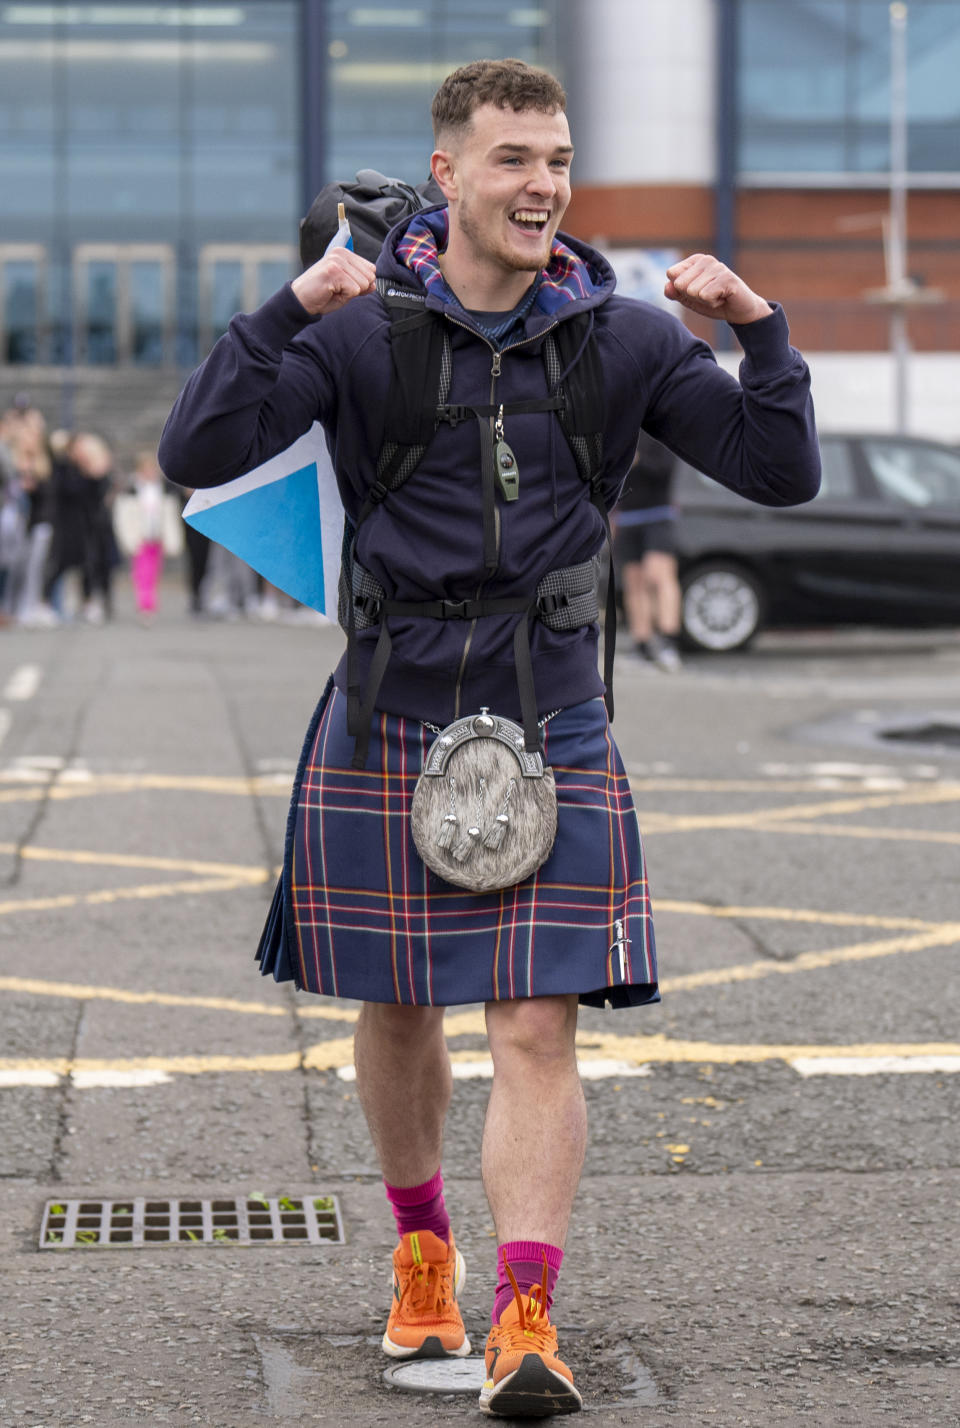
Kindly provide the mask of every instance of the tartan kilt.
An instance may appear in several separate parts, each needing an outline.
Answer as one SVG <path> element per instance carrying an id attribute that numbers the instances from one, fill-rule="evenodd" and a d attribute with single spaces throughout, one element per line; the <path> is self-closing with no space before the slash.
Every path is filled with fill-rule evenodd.
<path id="1" fill-rule="evenodd" d="M 425 867 L 414 847 L 409 808 L 425 754 L 435 736 L 416 720 L 376 713 L 366 769 L 352 769 L 353 741 L 346 728 L 346 697 L 330 681 L 311 721 L 296 775 L 288 820 L 283 868 L 257 952 L 261 972 L 318 994 L 366 1001 L 421 1005 L 448 1005 L 574 993 L 584 1005 L 624 1007 L 658 1000 L 655 944 L 642 844 L 628 780 L 610 730 L 602 698 L 564 709 L 544 729 L 546 761 L 554 770 L 558 802 L 558 833 L 551 855 L 533 875 L 514 887 L 482 895 L 456 888 Z"/>

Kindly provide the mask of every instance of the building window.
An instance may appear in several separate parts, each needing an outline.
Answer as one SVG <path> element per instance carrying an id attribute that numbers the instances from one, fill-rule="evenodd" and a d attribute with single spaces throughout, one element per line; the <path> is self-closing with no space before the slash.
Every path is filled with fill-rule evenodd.
<path id="1" fill-rule="evenodd" d="M 44 244 L 48 253 L 42 281 L 24 270 L 0 292 L 0 361 L 24 361 L 39 348 L 41 362 L 156 365 L 162 361 L 194 362 L 197 346 L 195 286 L 199 250 L 214 242 L 293 243 L 301 211 L 300 0 L 211 0 L 203 5 L 131 2 L 122 4 L 0 4 L 0 200 L 4 244 Z M 171 296 L 179 294 L 176 343 L 170 339 Z M 159 245 L 166 256 L 132 258 L 132 250 Z M 44 313 L 30 321 L 42 294 Z"/>
<path id="2" fill-rule="evenodd" d="M 73 262 L 74 324 L 73 359 L 82 366 L 127 365 L 159 366 L 171 360 L 174 253 L 168 245 L 124 245 L 90 244 L 76 247 Z"/>
<path id="3" fill-rule="evenodd" d="M 560 46 L 558 33 L 567 8 L 566 0 L 546 0 L 538 5 L 520 5 L 514 0 L 386 0 L 365 7 L 352 0 L 330 0 L 327 11 L 330 113 L 327 171 L 331 178 L 350 178 L 359 168 L 372 167 L 415 184 L 427 179 L 433 143 L 429 110 L 434 93 L 447 74 L 464 63 L 478 58 L 512 56 L 556 70 Z"/>
<path id="4" fill-rule="evenodd" d="M 791 175 L 883 176 L 890 168 L 890 5 L 884 0 L 738 0 L 739 170 L 744 178 L 767 175 L 788 183 Z M 925 0 L 909 5 L 907 30 L 909 151 L 907 164 L 912 174 L 960 176 L 960 91 L 955 80 L 960 68 L 960 7 L 955 0 Z"/>
<path id="5" fill-rule="evenodd" d="M 202 249 L 199 266 L 199 291 L 201 348 L 204 353 L 225 332 L 232 317 L 237 313 L 253 311 L 300 270 L 292 245 L 214 244 Z"/>
<path id="6" fill-rule="evenodd" d="M 0 248 L 0 358 L 6 364 L 33 364 L 40 361 L 42 321 L 43 249 L 33 245 L 10 245 Z"/>

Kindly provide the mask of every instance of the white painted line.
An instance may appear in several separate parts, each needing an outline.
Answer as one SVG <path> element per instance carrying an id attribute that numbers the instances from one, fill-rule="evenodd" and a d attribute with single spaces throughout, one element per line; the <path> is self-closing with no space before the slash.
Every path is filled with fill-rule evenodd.
<path id="1" fill-rule="evenodd" d="M 108 1088 L 127 1088 L 168 1084 L 174 1079 L 166 1071 L 151 1069 L 141 1070 L 107 1070 L 75 1071 L 71 1073 L 74 1086 L 79 1089 Z"/>
<path id="2" fill-rule="evenodd" d="M 636 1064 L 624 1060 L 598 1058 L 578 1061 L 578 1071 L 582 1079 L 613 1079 L 642 1077 L 652 1075 L 653 1067 L 650 1063 Z"/>
<path id="3" fill-rule="evenodd" d="M 17 702 L 27 701 L 35 695 L 42 679 L 43 672 L 41 667 L 37 665 L 23 665 L 14 670 L 3 690 L 3 698 Z"/>
<path id="4" fill-rule="evenodd" d="M 848 1075 L 917 1074 L 960 1073 L 960 1056 L 938 1055 L 894 1056 L 872 1057 L 801 1057 L 792 1059 L 789 1063 L 803 1078 L 821 1075 L 844 1076 Z"/>
<path id="5" fill-rule="evenodd" d="M 60 1083 L 60 1078 L 55 1072 L 39 1069 L 24 1069 L 20 1070 L 4 1069 L 0 1071 L 0 1088 L 7 1088 L 23 1086 L 56 1087 Z"/>

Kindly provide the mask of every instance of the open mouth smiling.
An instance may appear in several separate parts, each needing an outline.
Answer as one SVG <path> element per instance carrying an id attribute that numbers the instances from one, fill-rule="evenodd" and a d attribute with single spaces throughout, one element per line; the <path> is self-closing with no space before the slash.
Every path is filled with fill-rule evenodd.
<path id="1" fill-rule="evenodd" d="M 550 214 L 548 210 L 520 209 L 514 211 L 510 216 L 511 223 L 525 233 L 534 234 L 542 233 L 548 223 Z"/>

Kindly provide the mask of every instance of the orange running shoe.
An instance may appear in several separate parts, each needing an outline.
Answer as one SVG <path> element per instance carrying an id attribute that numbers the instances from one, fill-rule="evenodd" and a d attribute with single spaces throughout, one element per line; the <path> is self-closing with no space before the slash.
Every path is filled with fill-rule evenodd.
<path id="1" fill-rule="evenodd" d="M 504 1311 L 498 1324 L 492 1327 L 488 1336 L 485 1355 L 486 1379 L 479 1398 L 480 1410 L 489 1415 L 511 1418 L 542 1417 L 579 1411 L 582 1407 L 582 1398 L 574 1385 L 572 1372 L 558 1357 L 557 1331 L 547 1317 L 547 1266 L 545 1258 L 542 1284 L 531 1288 L 525 1304 L 515 1278 L 505 1260 L 504 1265 L 516 1298 Z"/>
<path id="2" fill-rule="evenodd" d="M 393 1255 L 393 1299 L 387 1327 L 382 1342 L 383 1351 L 394 1358 L 421 1358 L 464 1357 L 470 1354 L 471 1346 L 465 1332 L 456 1297 L 465 1280 L 465 1265 L 462 1255 L 456 1249 L 452 1234 L 448 1244 L 427 1230 L 405 1234 Z"/>

